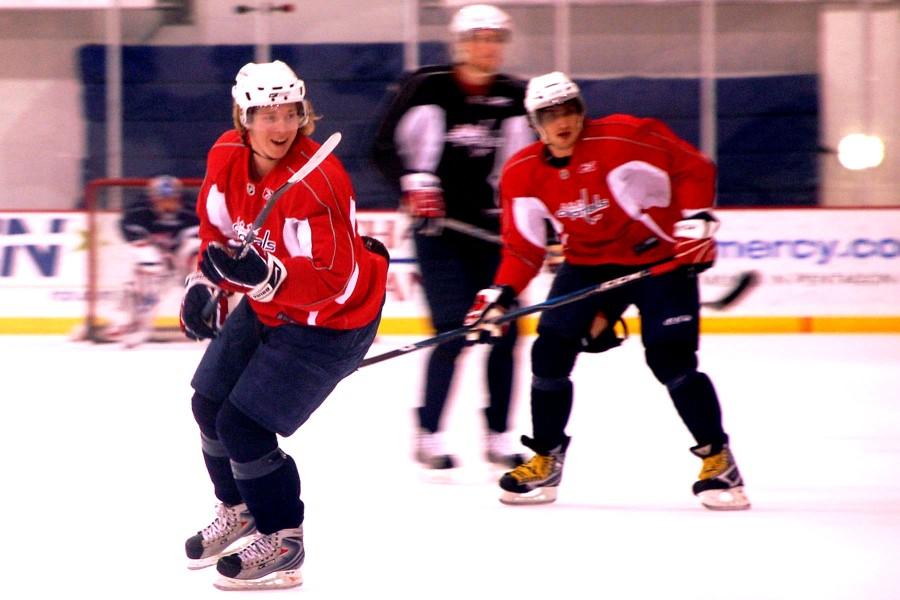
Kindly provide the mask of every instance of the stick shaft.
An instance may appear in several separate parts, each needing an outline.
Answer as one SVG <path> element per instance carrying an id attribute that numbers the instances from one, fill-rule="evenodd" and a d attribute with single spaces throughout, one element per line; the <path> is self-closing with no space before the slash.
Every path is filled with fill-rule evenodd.
<path id="1" fill-rule="evenodd" d="M 668 261 L 645 269 L 566 294 L 551 298 L 543 302 L 518 309 L 509 311 L 492 322 L 499 324 L 506 323 L 527 315 L 565 305 L 616 288 L 620 287 L 637 280 L 662 274 L 673 270 L 680 265 L 674 261 Z M 385 353 L 366 358 L 360 363 L 360 368 L 381 362 L 422 349 L 440 344 L 465 335 L 473 330 L 474 326 L 464 326 L 412 344 L 407 345 Z"/>

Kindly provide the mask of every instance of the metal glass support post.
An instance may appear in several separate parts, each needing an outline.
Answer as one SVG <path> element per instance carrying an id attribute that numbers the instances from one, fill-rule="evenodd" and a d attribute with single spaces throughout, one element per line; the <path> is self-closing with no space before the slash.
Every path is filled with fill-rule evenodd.
<path id="1" fill-rule="evenodd" d="M 700 80 L 700 150 L 715 162 L 717 159 L 717 108 L 716 85 L 716 0 L 701 0 L 700 7 L 700 63 L 701 69 Z"/>
<path id="2" fill-rule="evenodd" d="M 123 173 L 122 138 L 123 125 L 122 120 L 122 21 L 120 0 L 112 0 L 110 7 L 105 12 L 106 57 L 105 64 L 106 93 L 105 97 L 106 145 L 106 178 L 121 178 Z M 115 206 L 121 204 L 121 190 L 115 190 L 106 200 Z"/>

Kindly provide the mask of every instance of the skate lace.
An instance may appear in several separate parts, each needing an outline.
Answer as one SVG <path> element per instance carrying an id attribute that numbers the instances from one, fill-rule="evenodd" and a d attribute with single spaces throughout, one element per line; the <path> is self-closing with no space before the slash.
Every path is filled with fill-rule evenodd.
<path id="1" fill-rule="evenodd" d="M 276 534 L 270 535 L 261 535 L 252 543 L 238 553 L 241 563 L 245 566 L 254 562 L 261 562 L 273 556 L 281 545 L 280 537 Z"/>
<path id="2" fill-rule="evenodd" d="M 203 529 L 201 533 L 204 539 L 208 540 L 217 538 L 226 535 L 237 521 L 235 511 L 221 503 L 217 509 L 217 516 L 210 525 Z"/>
<path id="3" fill-rule="evenodd" d="M 713 456 L 704 458 L 699 478 L 701 480 L 711 479 L 720 475 L 726 471 L 730 463 L 728 452 L 724 450 Z"/>
<path id="4" fill-rule="evenodd" d="M 552 469 L 555 459 L 551 456 L 545 456 L 537 454 L 527 462 L 515 468 L 510 474 L 519 481 L 534 479 L 542 479 L 548 476 Z"/>

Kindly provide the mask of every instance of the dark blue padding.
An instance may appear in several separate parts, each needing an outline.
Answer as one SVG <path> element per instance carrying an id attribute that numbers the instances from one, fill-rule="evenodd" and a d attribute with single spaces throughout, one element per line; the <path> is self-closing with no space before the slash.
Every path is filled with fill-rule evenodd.
<path id="1" fill-rule="evenodd" d="M 818 77 L 814 75 L 781 76 L 723 79 L 717 82 L 719 194 L 719 206 L 766 205 L 816 205 L 818 200 L 819 126 L 819 106 Z"/>
<path id="2" fill-rule="evenodd" d="M 203 177 L 207 150 L 218 136 L 230 126 L 230 87 L 239 68 L 254 58 L 253 46 L 123 46 L 123 173 L 130 177 L 147 177 L 165 172 L 185 177 Z M 718 121 L 719 205 L 815 204 L 817 199 L 818 80 L 815 75 L 725 79 L 717 81 Z M 368 158 L 372 139 L 387 98 L 387 89 L 402 73 L 403 47 L 400 43 L 357 44 L 273 45 L 272 57 L 289 63 L 307 83 L 316 111 L 323 116 L 313 137 L 322 140 L 336 130 L 345 136 L 335 152 L 349 170 L 361 208 L 394 207 L 397 202 L 391 186 L 383 180 Z M 656 79 L 634 77 L 617 79 L 579 80 L 591 117 L 618 112 L 659 118 L 692 144 L 699 145 L 699 81 L 695 79 Z M 87 156 L 82 167 L 84 181 L 105 176 L 105 47 L 89 44 L 79 49 L 79 68 L 83 86 L 83 111 L 87 124 Z M 432 41 L 419 47 L 422 65 L 448 61 L 446 45 Z"/>

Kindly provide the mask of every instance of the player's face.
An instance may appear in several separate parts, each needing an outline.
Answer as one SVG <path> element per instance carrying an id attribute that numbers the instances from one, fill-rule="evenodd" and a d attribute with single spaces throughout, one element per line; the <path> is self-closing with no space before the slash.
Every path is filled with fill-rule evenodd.
<path id="1" fill-rule="evenodd" d="M 505 31 L 484 29 L 475 31 L 468 37 L 458 42 L 461 52 L 466 64 L 474 69 L 483 73 L 493 74 L 499 70 L 503 60 L 503 54 L 508 35 Z"/>
<path id="2" fill-rule="evenodd" d="M 249 140 L 254 150 L 271 160 L 278 160 L 285 156 L 298 134 L 298 130 L 302 123 L 302 117 L 296 104 L 287 104 L 256 108 L 248 122 L 248 130 Z"/>
<path id="3" fill-rule="evenodd" d="M 582 130 L 584 116 L 577 101 L 570 101 L 556 106 L 552 106 L 538 111 L 538 125 L 542 140 L 549 148 L 551 153 L 557 157 L 571 156 L 574 151 L 574 147 Z"/>
<path id="4" fill-rule="evenodd" d="M 172 196 L 151 196 L 153 207 L 157 213 L 169 213 L 176 212 L 180 207 L 180 198 L 174 195 Z"/>

